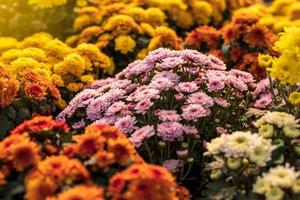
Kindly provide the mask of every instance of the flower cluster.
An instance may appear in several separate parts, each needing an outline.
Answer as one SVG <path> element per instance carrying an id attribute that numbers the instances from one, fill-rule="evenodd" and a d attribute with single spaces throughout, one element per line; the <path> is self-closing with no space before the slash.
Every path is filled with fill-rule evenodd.
<path id="1" fill-rule="evenodd" d="M 37 167 L 32 170 L 25 178 L 25 187 L 26 191 L 25 198 L 32 200 L 41 200 L 53 195 L 58 191 L 62 189 L 68 185 L 71 186 L 79 182 L 83 183 L 87 183 L 91 178 L 89 172 L 79 160 L 75 159 L 70 159 L 65 156 L 51 156 L 38 163 Z"/>
<path id="2" fill-rule="evenodd" d="M 34 114 L 51 114 L 57 111 L 58 104 L 62 101 L 61 97 L 60 92 L 56 86 L 50 81 L 46 79 L 42 76 L 36 72 L 30 69 L 24 69 L 23 71 L 19 71 L 19 73 L 17 77 L 7 69 L 0 67 L 0 115 L 2 120 L 1 122 L 2 124 L 0 129 L 2 138 L 11 129 L 16 125 L 26 119 L 30 118 Z"/>
<path id="3" fill-rule="evenodd" d="M 139 60 L 132 63 L 114 78 L 97 81 L 88 88 L 81 92 L 70 102 L 69 106 L 58 115 L 57 119 L 68 121 L 75 129 L 79 129 L 90 123 L 114 125 L 129 135 L 130 139 L 146 159 L 157 164 L 174 158 L 179 168 L 185 165 L 192 165 L 193 159 L 201 144 L 199 138 L 211 138 L 223 131 L 234 130 L 243 125 L 244 118 L 240 118 L 249 106 L 252 105 L 249 85 L 254 82 L 251 74 L 237 70 L 225 71 L 225 65 L 214 56 L 206 56 L 196 51 L 191 50 L 175 51 L 161 48 L 151 52 L 144 60 Z M 260 88 L 256 93 L 259 94 L 264 88 Z"/>
<path id="4" fill-rule="evenodd" d="M 287 161 L 290 162 L 297 158 L 300 152 L 300 145 L 299 141 L 300 137 L 299 121 L 292 115 L 287 113 L 281 112 L 268 112 L 260 118 L 254 123 L 255 127 L 258 129 L 258 134 L 265 138 L 272 139 L 274 145 L 278 146 L 276 158 L 276 163 L 282 163 Z"/>
<path id="5" fill-rule="evenodd" d="M 292 199 L 296 199 L 300 197 L 299 192 L 300 194 L 300 173 L 288 164 L 284 165 L 286 166 L 279 166 L 272 168 L 267 172 L 262 175 L 262 176 L 257 178 L 257 180 L 253 186 L 253 192 L 261 195 L 265 197 L 265 199 L 272 199 L 281 200 L 289 198 Z"/>
<path id="6" fill-rule="evenodd" d="M 137 58 L 142 58 L 150 51 L 160 47 L 166 47 L 174 49 L 181 49 L 181 40 L 177 35 L 175 31 L 167 27 L 165 20 L 166 16 L 165 13 L 158 8 L 152 7 L 146 8 L 140 7 L 134 4 L 118 3 L 106 5 L 97 5 L 99 3 L 95 2 L 90 6 L 82 7 L 79 12 L 78 16 L 74 22 L 74 27 L 78 34 L 71 36 L 67 39 L 67 43 L 71 45 L 78 44 L 85 42 L 94 43 L 102 51 L 114 59 L 117 70 L 120 70 L 126 66 Z"/>
<path id="7" fill-rule="evenodd" d="M 108 190 L 109 195 L 112 200 L 123 199 L 140 200 L 138 199 L 161 200 L 172 199 L 176 200 L 180 200 L 189 199 L 188 197 L 184 198 L 178 198 L 176 191 L 177 187 L 178 187 L 175 181 L 173 176 L 169 173 L 167 169 L 157 166 L 148 164 L 137 164 L 132 166 L 121 172 L 114 175 L 110 180 Z"/>
<path id="8" fill-rule="evenodd" d="M 94 168 L 97 167 L 100 169 L 106 169 L 110 167 L 115 164 L 125 167 L 133 163 L 139 163 L 143 162 L 143 159 L 139 157 L 134 147 L 121 131 L 114 127 L 106 125 L 91 125 L 86 128 L 84 133 L 80 135 L 76 135 L 71 139 L 72 143 L 65 145 L 61 153 L 71 158 L 79 158 L 83 160 L 87 163 Z"/>
<path id="9" fill-rule="evenodd" d="M 113 199 L 119 199 L 116 197 L 124 195 L 130 199 L 136 199 L 143 198 L 150 195 L 155 199 L 164 199 L 189 200 L 189 194 L 185 188 L 179 186 L 170 172 L 165 168 L 153 165 L 146 164 L 140 156 L 138 155 L 133 146 L 121 131 L 113 127 L 106 125 L 92 125 L 86 128 L 84 134 L 65 137 L 69 133 L 69 129 L 65 123 L 61 121 L 56 121 L 49 117 L 45 117 L 39 116 L 20 124 L 10 135 L 0 142 L 0 198 L 7 199 L 54 200 L 77 199 L 105 199 L 105 196 L 109 196 Z M 125 191 L 124 184 L 131 185 Z M 26 190 L 15 190 L 15 187 L 22 188 Z M 130 195 L 139 196 L 130 198 Z"/>
<path id="10" fill-rule="evenodd" d="M 267 68 L 270 72 L 270 76 L 279 80 L 283 84 L 287 83 L 291 84 L 295 84 L 300 82 L 300 76 L 299 71 L 300 63 L 298 50 L 299 46 L 298 44 L 299 38 L 298 36 L 300 32 L 300 28 L 296 27 L 285 27 L 285 32 L 281 34 L 279 40 L 274 44 L 274 49 L 280 53 L 280 55 L 278 58 L 274 57 L 273 58 L 269 55 L 262 55 L 260 58 L 260 62 L 262 66 Z"/>
<path id="11" fill-rule="evenodd" d="M 71 92 L 77 92 L 83 88 L 84 86 L 93 82 L 94 78 L 99 78 L 102 72 L 107 72 L 111 73 L 113 70 L 110 58 L 101 53 L 96 46 L 89 44 L 83 44 L 79 45 L 75 48 L 71 48 L 61 41 L 52 37 L 52 36 L 46 33 L 37 33 L 15 44 L 15 41 L 11 41 L 16 47 L 12 48 L 6 47 L 0 57 L 0 62 L 4 64 L 2 65 L 18 77 L 25 69 L 30 69 L 40 74 L 46 80 L 51 80 L 57 86 L 64 90 Z M 63 95 L 63 99 L 68 100 L 68 94 Z M 2 40 L 6 40 L 4 37 Z"/>
<path id="12" fill-rule="evenodd" d="M 271 29 L 274 33 L 279 33 L 283 31 L 284 27 L 289 26 L 299 26 L 299 12 L 300 8 L 298 0 L 276 0 L 272 1 L 268 4 L 255 4 L 235 10 L 233 15 L 243 13 L 250 13 L 259 17 L 260 19 L 260 23 L 265 26 Z"/>
<path id="13" fill-rule="evenodd" d="M 226 174 L 226 170 L 237 170 L 243 168 L 246 173 L 246 168 L 264 167 L 271 158 L 272 152 L 276 147 L 272 145 L 270 140 L 265 139 L 257 134 L 253 134 L 250 132 L 246 132 L 238 131 L 231 134 L 222 134 L 221 136 L 214 139 L 209 143 L 207 143 L 207 150 L 206 155 L 213 156 L 215 161 L 215 162 L 207 164 L 210 166 L 207 168 L 211 168 L 214 170 L 212 174 L 218 173 L 215 170 L 221 170 L 221 175 L 222 173 Z"/>
<path id="14" fill-rule="evenodd" d="M 47 156 L 57 154 L 62 147 L 62 143 L 66 142 L 66 139 L 69 133 L 69 129 L 67 125 L 62 121 L 56 121 L 49 117 L 37 116 L 30 120 L 25 121 L 13 130 L 12 130 L 10 135 L 3 139 L 0 143 L 0 153 L 1 151 L 0 160 L 0 173 L 3 177 L 4 181 L 2 181 L 0 185 L 4 186 L 11 181 L 20 181 L 23 172 L 37 165 L 37 163 Z M 7 189 L 5 186 L 3 190 Z M 1 197 L 1 190 L 0 195 Z"/>
<path id="15" fill-rule="evenodd" d="M 236 9 L 249 6 L 257 2 L 261 2 L 258 0 L 232 0 L 228 1 L 224 0 L 191 0 L 187 1 L 183 0 L 115 0 L 112 2 L 125 3 L 129 4 L 132 3 L 141 7 L 153 7 L 158 8 L 163 11 L 166 15 L 168 23 L 175 26 L 174 28 L 180 31 L 183 30 L 188 30 L 193 27 L 199 25 L 210 24 L 219 25 L 228 18 L 231 14 Z M 109 0 L 95 0 L 96 4 L 101 6 L 113 3 Z"/>
<path id="16" fill-rule="evenodd" d="M 208 184 L 207 188 L 209 199 L 218 199 L 218 197 L 224 199 L 233 199 L 238 198 L 241 193 L 245 196 L 249 198 L 248 193 L 251 188 L 252 179 L 260 172 L 260 170 L 267 166 L 272 159 L 272 154 L 276 147 L 271 144 L 271 140 L 265 139 L 257 134 L 252 134 L 250 131 L 246 132 L 238 131 L 231 134 L 223 134 L 219 137 L 215 138 L 211 142 L 206 144 L 207 151 L 204 155 L 213 157 L 213 161 L 206 163 L 206 168 L 205 170 L 210 172 L 210 178 L 212 181 Z"/>
<path id="17" fill-rule="evenodd" d="M 274 54 L 272 47 L 277 37 L 270 30 L 258 23 L 258 18 L 248 14 L 240 14 L 233 17 L 232 22 L 223 26 L 223 27 L 218 30 L 213 27 L 205 26 L 199 27 L 188 34 L 185 40 L 185 44 L 187 47 L 210 53 L 225 61 L 225 62 L 229 68 L 235 68 L 241 70 L 247 71 L 254 75 L 257 79 L 262 79 L 266 77 L 266 70 L 258 64 L 257 58 L 260 53 L 267 53 Z"/>

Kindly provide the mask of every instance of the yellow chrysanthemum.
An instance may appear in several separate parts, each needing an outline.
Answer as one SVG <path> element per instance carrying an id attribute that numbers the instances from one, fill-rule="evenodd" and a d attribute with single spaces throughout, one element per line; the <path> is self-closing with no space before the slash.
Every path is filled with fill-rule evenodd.
<path id="1" fill-rule="evenodd" d="M 272 56 L 265 54 L 261 54 L 260 56 L 259 54 L 258 61 L 259 65 L 265 68 L 269 68 L 272 64 L 273 60 Z"/>
<path id="2" fill-rule="evenodd" d="M 210 19 L 211 18 L 213 13 L 213 9 L 211 5 L 207 2 L 203 1 L 199 1 L 199 2 L 194 3 L 192 9 L 193 13 L 193 17 L 197 24 L 205 24 L 209 23 Z"/>
<path id="3" fill-rule="evenodd" d="M 132 17 L 125 15 L 117 15 L 110 17 L 107 22 L 104 26 L 104 30 L 106 31 L 110 31 L 112 35 L 118 36 L 119 35 L 126 35 L 133 31 L 137 31 L 138 29 L 138 25 L 134 20 Z"/>
<path id="4" fill-rule="evenodd" d="M 5 51 L 10 49 L 15 48 L 17 47 L 18 43 L 17 39 L 10 37 L 0 37 L 0 54 Z"/>
<path id="5" fill-rule="evenodd" d="M 300 92 L 294 92 L 292 93 L 291 93 L 288 99 L 289 100 L 291 104 L 295 105 L 299 105 L 300 103 Z"/>
<path id="6" fill-rule="evenodd" d="M 94 77 L 91 75 L 84 75 L 80 77 L 80 80 L 85 83 L 90 84 L 94 81 Z"/>
<path id="7" fill-rule="evenodd" d="M 159 26 L 164 25 L 164 22 L 166 18 L 166 16 L 163 11 L 158 8 L 151 7 L 153 8 L 148 8 L 146 11 L 146 19 L 147 23 L 148 23 L 153 26 Z"/>
<path id="8" fill-rule="evenodd" d="M 36 5 L 43 9 L 47 8 L 51 8 L 55 6 L 59 6 L 64 4 L 67 3 L 67 0 L 30 0 L 27 2 L 31 5 Z"/>
<path id="9" fill-rule="evenodd" d="M 120 35 L 122 36 L 118 36 L 115 40 L 115 50 L 119 51 L 123 54 L 127 54 L 128 52 L 132 52 L 136 46 L 136 43 L 132 37 L 127 35 Z"/>

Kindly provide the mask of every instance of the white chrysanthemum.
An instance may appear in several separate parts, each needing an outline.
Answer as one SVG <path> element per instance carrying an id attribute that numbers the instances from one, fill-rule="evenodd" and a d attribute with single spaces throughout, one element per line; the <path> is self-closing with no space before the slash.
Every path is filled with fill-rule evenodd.
<path id="1" fill-rule="evenodd" d="M 295 193 L 299 194 L 300 192 L 300 179 L 297 179 L 294 183 L 293 181 L 292 187 L 292 191 Z"/>
<path id="2" fill-rule="evenodd" d="M 284 112 L 268 112 L 254 123 L 254 124 L 256 127 L 260 127 L 264 124 L 271 124 L 275 125 L 280 128 L 281 128 L 284 126 L 291 125 L 296 127 L 298 126 L 297 124 L 299 120 L 296 120 L 294 116 Z"/>
<path id="3" fill-rule="evenodd" d="M 259 128 L 258 133 L 259 135 L 265 138 L 271 138 L 274 134 L 274 127 L 272 125 L 268 124 L 265 124 L 263 125 Z"/>
<path id="4" fill-rule="evenodd" d="M 267 182 L 268 181 L 262 178 L 260 176 L 256 181 L 254 185 L 253 186 L 253 192 L 260 194 L 265 194 L 270 188 L 270 184 Z"/>
<path id="5" fill-rule="evenodd" d="M 239 131 L 235 132 L 225 138 L 225 141 L 222 146 L 222 150 L 225 154 L 226 157 L 245 157 L 247 154 L 249 148 L 255 143 L 255 139 L 256 139 L 255 135 L 252 135 L 251 132 L 246 132 Z"/>
<path id="6" fill-rule="evenodd" d="M 272 153 L 273 151 L 276 147 L 271 144 L 271 141 L 265 139 L 259 138 L 261 140 L 257 142 L 260 143 L 250 148 L 248 152 L 249 160 L 257 165 L 261 167 L 265 166 L 267 162 L 271 160 Z"/>
<path id="7" fill-rule="evenodd" d="M 227 135 L 223 134 L 219 137 L 214 139 L 209 143 L 207 143 L 206 147 L 208 151 L 206 154 L 209 155 L 213 155 L 218 154 L 220 153 L 220 149 L 225 140 L 226 136 Z"/>
<path id="8" fill-rule="evenodd" d="M 267 191 L 265 195 L 266 199 L 267 200 L 283 200 L 285 194 L 283 190 L 281 188 L 277 187 L 272 187 L 268 190 Z"/>
<path id="9" fill-rule="evenodd" d="M 263 178 L 270 183 L 270 185 L 274 187 L 289 188 L 292 186 L 293 182 L 295 182 L 299 176 L 300 174 L 299 172 L 296 172 L 294 168 L 287 165 L 285 166 L 278 166 L 269 170 L 270 171 L 266 174 L 265 174 Z"/>
<path id="10" fill-rule="evenodd" d="M 290 138 L 296 138 L 300 136 L 300 130 L 295 127 L 296 126 L 291 125 L 287 125 L 283 127 L 283 129 L 284 135 Z"/>

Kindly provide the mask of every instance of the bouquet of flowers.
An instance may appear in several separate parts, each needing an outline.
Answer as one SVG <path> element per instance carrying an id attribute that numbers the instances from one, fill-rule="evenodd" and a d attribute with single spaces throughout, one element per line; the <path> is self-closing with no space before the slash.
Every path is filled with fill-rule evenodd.
<path id="1" fill-rule="evenodd" d="M 213 56 L 206 56 L 194 50 L 175 51 L 161 48 L 151 52 L 144 60 L 139 60 L 132 63 L 114 78 L 96 81 L 88 88 L 76 95 L 67 108 L 58 115 L 57 119 L 68 121 L 74 129 L 80 129 L 89 124 L 109 124 L 114 125 L 127 134 L 142 156 L 146 161 L 163 164 L 177 175 L 180 180 L 186 179 L 196 166 L 202 165 L 202 144 L 204 140 L 209 140 L 222 133 L 248 126 L 244 115 L 248 107 L 255 106 L 254 102 L 266 97 L 261 95 L 268 91 L 262 87 L 250 86 L 254 81 L 251 74 L 237 70 L 225 71 L 225 64 Z M 265 107 L 272 102 L 264 102 Z"/>
<path id="2" fill-rule="evenodd" d="M 185 45 L 190 48 L 196 49 L 202 52 L 210 53 L 225 61 L 228 67 L 250 72 L 255 77 L 258 79 L 266 78 L 266 70 L 258 64 L 257 57 L 262 53 L 268 53 L 272 55 L 277 55 L 272 49 L 273 45 L 277 38 L 270 30 L 258 23 L 258 18 L 248 14 L 241 14 L 233 17 L 232 22 L 224 26 L 218 30 L 212 27 L 204 26 L 198 28 L 188 34 L 185 40 Z"/>

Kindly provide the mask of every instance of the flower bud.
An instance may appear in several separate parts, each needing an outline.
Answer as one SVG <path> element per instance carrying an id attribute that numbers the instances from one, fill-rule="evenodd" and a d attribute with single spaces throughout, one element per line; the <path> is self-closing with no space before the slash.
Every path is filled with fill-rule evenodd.
<path id="1" fill-rule="evenodd" d="M 273 161 L 274 164 L 283 164 L 285 160 L 285 158 L 283 154 L 281 154 L 278 159 Z"/>
<path id="2" fill-rule="evenodd" d="M 276 139 L 274 142 L 276 146 L 280 147 L 284 147 L 284 141 L 281 139 Z"/>
<path id="3" fill-rule="evenodd" d="M 181 144 L 181 146 L 183 149 L 187 149 L 189 146 L 189 144 L 185 142 Z"/>
<path id="4" fill-rule="evenodd" d="M 222 171 L 219 169 L 215 169 L 211 171 L 210 178 L 213 180 L 218 180 L 222 175 Z"/>
<path id="5" fill-rule="evenodd" d="M 183 142 L 184 141 L 184 137 L 182 136 L 181 136 L 176 139 L 180 142 Z"/>
<path id="6" fill-rule="evenodd" d="M 191 157 L 187 159 L 188 164 L 189 163 L 193 163 L 194 162 L 194 158 Z"/>
<path id="7" fill-rule="evenodd" d="M 239 169 L 242 163 L 242 159 L 240 158 L 229 157 L 227 160 L 227 167 L 232 170 L 236 170 Z"/>
<path id="8" fill-rule="evenodd" d="M 158 145 L 160 145 L 158 146 L 162 148 L 166 147 L 166 142 L 162 141 L 159 141 Z"/>
<path id="9" fill-rule="evenodd" d="M 195 134 L 194 137 L 197 141 L 198 140 L 201 138 L 199 134 Z"/>
<path id="10" fill-rule="evenodd" d="M 294 151 L 299 157 L 300 155 L 300 146 L 299 145 L 295 145 L 296 146 L 293 146 Z"/>
<path id="11" fill-rule="evenodd" d="M 182 150 L 180 151 L 176 151 L 177 156 L 182 159 L 186 158 L 188 155 L 188 150 Z"/>

